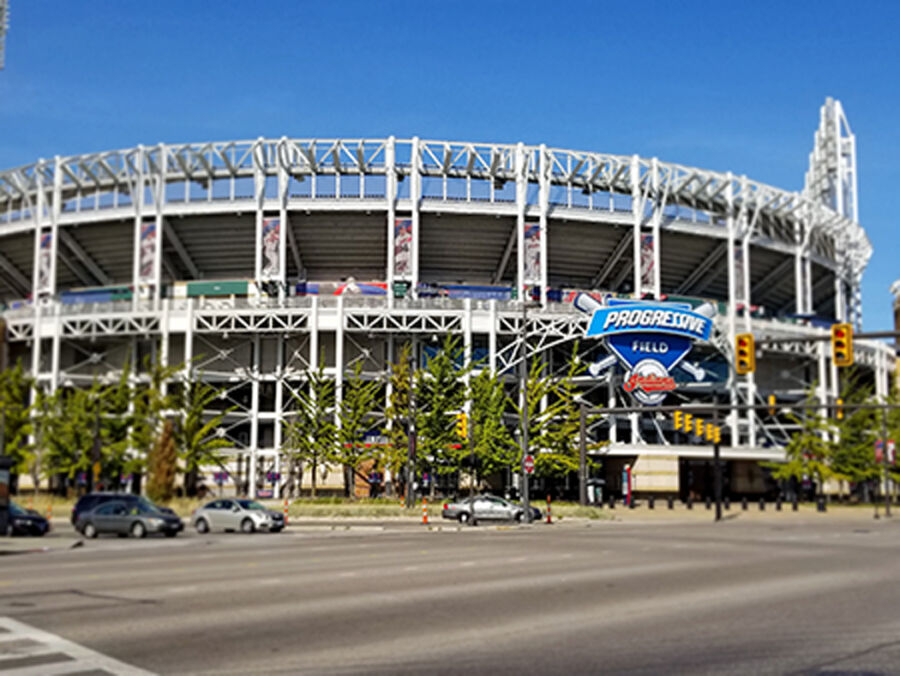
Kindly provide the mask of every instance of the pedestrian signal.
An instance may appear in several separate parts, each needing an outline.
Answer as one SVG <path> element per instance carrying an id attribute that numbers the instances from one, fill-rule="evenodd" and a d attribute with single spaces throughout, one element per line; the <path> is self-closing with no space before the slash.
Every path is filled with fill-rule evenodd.
<path id="1" fill-rule="evenodd" d="M 839 323 L 831 326 L 831 335 L 832 357 L 834 364 L 840 367 L 850 366 L 854 363 L 853 348 L 853 329 L 851 324 L 847 323 Z"/>
<path id="2" fill-rule="evenodd" d="M 743 333 L 735 336 L 735 369 L 738 375 L 743 375 L 755 372 L 755 341 L 752 333 Z"/>

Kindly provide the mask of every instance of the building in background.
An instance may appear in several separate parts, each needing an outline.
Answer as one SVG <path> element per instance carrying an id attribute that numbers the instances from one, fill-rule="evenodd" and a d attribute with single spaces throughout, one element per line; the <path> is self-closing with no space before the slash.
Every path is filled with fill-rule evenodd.
<path id="1" fill-rule="evenodd" d="M 119 372 L 128 357 L 138 366 L 146 354 L 170 364 L 192 363 L 181 377 L 205 379 L 228 392 L 221 406 L 236 406 L 221 430 L 252 486 L 282 468 L 283 421 L 291 415 L 291 392 L 302 386 L 305 370 L 322 365 L 339 385 L 358 362 L 368 378 L 382 378 L 402 342 L 413 342 L 418 360 L 447 332 L 461 337 L 467 354 L 514 383 L 522 350 L 558 371 L 578 340 L 581 359 L 599 364 L 611 357 L 602 346 L 582 339 L 589 319 L 571 303 L 583 291 L 602 303 L 624 298 L 665 300 L 714 308 L 712 335 L 672 372 L 678 386 L 665 403 L 705 401 L 722 388 L 733 403 L 799 400 L 814 386 L 816 399 L 827 404 L 840 393 L 840 377 L 824 342 L 766 343 L 766 338 L 818 338 L 835 321 L 863 322 L 859 283 L 872 248 L 858 220 L 855 140 L 839 102 L 828 99 L 822 109 L 803 193 L 780 189 L 745 177 L 646 158 L 518 144 L 483 144 L 411 139 L 280 139 L 146 146 L 47 160 L 0 172 L 0 288 L 10 359 L 23 359 L 43 388 L 78 387 Z M 592 438 L 609 442 L 598 459 L 613 490 L 625 464 L 632 465 L 636 491 L 700 496 L 711 492 L 711 447 L 673 430 L 671 419 L 648 412 L 605 417 L 590 430 Z M 729 415 L 723 439 L 729 491 L 739 495 L 769 490 L 760 462 L 780 459 L 791 430 L 784 419 L 761 412 Z M 606 407 L 632 403 L 615 368 L 595 369 L 578 377 L 585 400 Z M 874 342 L 856 341 L 856 362 L 881 394 L 895 365 L 892 350 Z M 753 331 L 759 350 L 756 373 L 736 375 L 732 367 L 735 334 Z M 523 313 L 524 299 L 539 305 Z"/>

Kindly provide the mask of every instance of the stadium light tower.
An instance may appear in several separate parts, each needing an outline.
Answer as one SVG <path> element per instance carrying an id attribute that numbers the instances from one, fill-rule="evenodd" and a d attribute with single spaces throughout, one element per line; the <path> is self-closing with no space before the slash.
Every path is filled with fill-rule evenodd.
<path id="1" fill-rule="evenodd" d="M 9 26 L 9 4 L 8 0 L 0 0 L 0 70 L 2 70 L 4 66 L 5 39 Z"/>

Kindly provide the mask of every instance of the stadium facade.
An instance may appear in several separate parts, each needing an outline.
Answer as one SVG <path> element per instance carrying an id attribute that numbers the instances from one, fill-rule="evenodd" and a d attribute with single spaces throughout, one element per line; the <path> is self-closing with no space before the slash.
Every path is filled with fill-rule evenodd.
<path id="1" fill-rule="evenodd" d="M 593 365 L 578 381 L 586 401 L 608 407 L 632 403 L 604 345 L 583 338 L 589 319 L 571 301 L 585 292 L 602 305 L 621 298 L 665 300 L 714 310 L 711 336 L 672 371 L 678 386 L 665 403 L 706 401 L 723 386 L 734 403 L 796 400 L 813 385 L 819 402 L 831 402 L 841 390 L 838 371 L 820 337 L 835 320 L 862 324 L 860 281 L 872 247 L 858 222 L 855 141 L 839 102 L 828 99 L 823 107 L 803 191 L 783 190 L 739 176 L 638 157 L 517 144 L 447 142 L 418 139 L 268 139 L 147 146 L 47 160 L 0 172 L 0 296 L 4 301 L 4 359 L 22 359 L 44 388 L 79 386 L 121 371 L 124 361 L 153 354 L 167 364 L 189 363 L 184 378 L 201 378 L 227 389 L 226 403 L 237 406 L 221 430 L 257 486 L 266 472 L 280 470 L 283 422 L 306 368 L 321 366 L 340 383 L 358 361 L 367 377 L 382 379 L 401 342 L 412 340 L 419 359 L 445 334 L 459 335 L 468 356 L 514 380 L 521 354 L 545 359 L 552 371 L 564 363 L 577 341 L 580 357 Z M 615 491 L 623 465 L 632 464 L 637 491 L 702 494 L 708 490 L 711 449 L 673 431 L 671 418 L 648 412 L 604 417 L 591 428 L 591 438 L 610 441 L 601 451 L 607 485 Z M 765 492 L 767 479 L 758 462 L 780 459 L 791 428 L 778 414 L 730 414 L 723 437 L 729 491 L 744 494 Z M 889 347 L 857 340 L 855 361 L 883 395 L 895 361 Z M 758 349 L 756 373 L 737 376 L 732 366 L 735 334 L 753 331 Z M 764 341 L 784 337 L 800 339 L 790 344 Z"/>

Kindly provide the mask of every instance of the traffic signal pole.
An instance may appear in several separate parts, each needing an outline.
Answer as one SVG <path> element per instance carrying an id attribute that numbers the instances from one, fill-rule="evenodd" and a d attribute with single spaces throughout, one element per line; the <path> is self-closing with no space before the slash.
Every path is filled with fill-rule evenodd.
<path id="1" fill-rule="evenodd" d="M 713 447 L 714 469 L 714 486 L 715 508 L 715 521 L 720 521 L 722 517 L 722 471 L 720 457 L 720 442 L 716 440 Z M 719 421 L 718 394 L 714 395 L 714 403 L 716 406 L 713 411 L 713 426 L 718 427 Z M 719 439 L 718 435 L 714 438 Z"/>
<path id="2" fill-rule="evenodd" d="M 885 516 L 891 517 L 891 498 L 889 488 L 890 484 L 889 469 L 888 436 L 887 419 L 888 411 L 883 409 L 882 414 L 882 459 L 884 486 Z"/>

